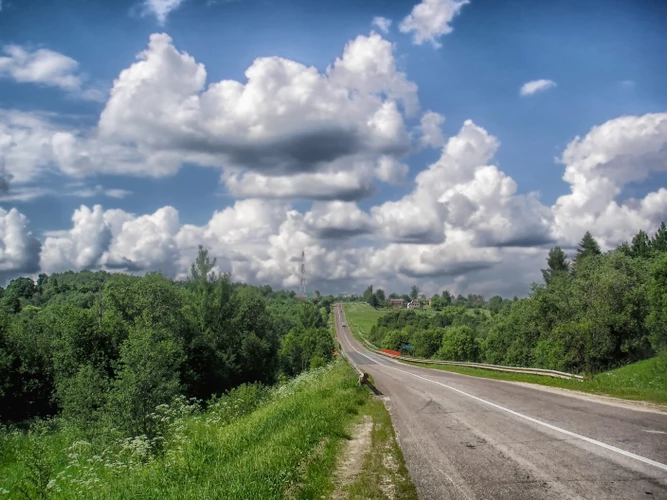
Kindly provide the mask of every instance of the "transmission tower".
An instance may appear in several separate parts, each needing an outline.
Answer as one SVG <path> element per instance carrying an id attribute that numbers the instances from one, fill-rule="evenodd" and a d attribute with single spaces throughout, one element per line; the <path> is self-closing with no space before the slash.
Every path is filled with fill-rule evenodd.
<path id="1" fill-rule="evenodd" d="M 300 272 L 300 290 L 299 292 L 301 296 L 305 296 L 306 294 L 306 288 L 305 265 L 305 251 L 302 251 L 301 259 Z"/>

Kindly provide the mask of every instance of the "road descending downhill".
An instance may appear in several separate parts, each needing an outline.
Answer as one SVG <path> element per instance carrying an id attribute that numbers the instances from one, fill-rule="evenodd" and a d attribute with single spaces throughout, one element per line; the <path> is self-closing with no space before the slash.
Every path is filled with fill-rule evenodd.
<path id="1" fill-rule="evenodd" d="M 409 366 L 368 351 L 353 337 L 340 304 L 333 309 L 336 329 L 342 350 L 359 368 L 372 376 L 377 388 L 383 395 L 393 421 L 409 472 L 421 499 L 667 499 L 667 413 L 637 409 L 536 389 L 523 385 L 474 377 L 438 370 Z"/>

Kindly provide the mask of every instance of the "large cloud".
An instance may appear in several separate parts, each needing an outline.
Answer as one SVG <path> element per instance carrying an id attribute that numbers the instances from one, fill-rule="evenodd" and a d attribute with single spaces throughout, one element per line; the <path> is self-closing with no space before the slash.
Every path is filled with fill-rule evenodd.
<path id="1" fill-rule="evenodd" d="M 147 156 L 157 152 L 178 153 L 184 161 L 226 167 L 237 174 L 249 170 L 265 176 L 282 176 L 297 173 L 310 173 L 330 170 L 333 162 L 353 164 L 358 157 L 369 158 L 406 153 L 411 143 L 399 108 L 413 113 L 418 107 L 415 85 L 395 68 L 392 45 L 378 35 L 360 36 L 347 44 L 343 54 L 323 74 L 313 67 L 277 57 L 258 58 L 246 71 L 247 83 L 228 80 L 206 85 L 206 69 L 187 54 L 177 51 L 168 35 L 151 35 L 148 48 L 139 55 L 139 61 L 122 72 L 114 84 L 110 98 L 99 120 L 100 138 L 133 144 Z"/>
<path id="2" fill-rule="evenodd" d="M 462 229 L 470 233 L 474 244 L 482 247 L 505 246 L 529 246 L 542 244 L 550 241 L 551 212 L 539 202 L 535 194 L 518 195 L 516 182 L 494 166 L 489 164 L 500 143 L 485 130 L 468 119 L 458 134 L 447 141 L 439 160 L 417 175 L 415 190 L 400 200 L 385 203 L 372 209 L 373 216 L 384 237 L 392 241 L 439 244 L 445 241 L 450 230 Z"/>
<path id="3" fill-rule="evenodd" d="M 563 179 L 571 185 L 571 193 L 558 198 L 553 210 L 559 237 L 570 244 L 576 244 L 585 230 L 590 230 L 606 246 L 615 245 L 630 237 L 639 229 L 652 230 L 667 217 L 667 191 L 664 187 L 649 193 L 642 199 L 624 199 L 623 191 L 626 186 L 646 180 L 653 172 L 663 172 L 667 170 L 667 112 L 637 116 L 623 116 L 592 128 L 584 138 L 577 137 L 567 146 L 560 160 L 566 166 Z"/>
<path id="4" fill-rule="evenodd" d="M 0 279 L 5 280 L 20 274 L 31 274 L 39 269 L 38 263 L 41 244 L 32 234 L 27 226 L 28 222 L 26 217 L 14 208 L 7 211 L 0 207 Z"/>
<path id="5" fill-rule="evenodd" d="M 224 80 L 207 84 L 207 69 L 186 53 L 178 51 L 167 34 L 151 35 L 148 48 L 138 55 L 138 61 L 120 73 L 95 129 L 68 126 L 54 116 L 0 110 L 0 158 L 4 158 L 0 187 L 5 187 L 11 177 L 18 186 L 37 177 L 46 167 L 76 177 L 112 174 L 161 177 L 172 175 L 185 163 L 222 168 L 230 193 L 243 197 L 300 197 L 323 200 L 363 198 L 373 192 L 374 169 L 381 158 L 397 158 L 409 152 L 412 140 L 403 118 L 418 112 L 417 86 L 396 68 L 392 44 L 375 33 L 350 40 L 342 54 L 324 71 L 279 57 L 257 58 L 245 72 L 246 82 Z M 394 183 L 401 172 L 382 173 L 378 177 Z M 78 87 L 81 81 L 62 78 L 62 85 Z"/>

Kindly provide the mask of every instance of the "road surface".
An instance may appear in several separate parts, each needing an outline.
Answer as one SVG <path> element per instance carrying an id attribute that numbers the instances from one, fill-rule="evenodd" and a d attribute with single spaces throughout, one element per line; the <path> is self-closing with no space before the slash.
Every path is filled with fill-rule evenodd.
<path id="1" fill-rule="evenodd" d="M 382 393 L 392 418 L 410 475 L 421 499 L 667 499 L 667 414 L 633 409 L 505 382 L 466 376 L 439 370 L 409 366 L 366 350 L 352 335 L 343 316 L 342 306 L 336 305 L 334 311 L 337 332 L 342 350 L 358 367 L 372 376 L 378 390 Z"/>

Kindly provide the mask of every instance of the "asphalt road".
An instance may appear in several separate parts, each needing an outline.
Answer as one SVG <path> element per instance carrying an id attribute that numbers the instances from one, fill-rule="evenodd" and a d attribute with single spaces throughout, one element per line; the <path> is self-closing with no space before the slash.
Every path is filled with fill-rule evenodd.
<path id="1" fill-rule="evenodd" d="M 336 327 L 342 350 L 358 367 L 372 376 L 390 412 L 410 475 L 421 499 L 667 499 L 667 414 L 633 409 L 505 382 L 466 376 L 444 371 L 409 366 L 366 350 L 342 324 L 345 320 L 340 306 L 335 306 Z"/>

